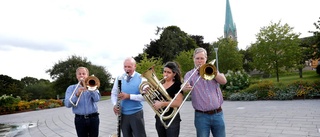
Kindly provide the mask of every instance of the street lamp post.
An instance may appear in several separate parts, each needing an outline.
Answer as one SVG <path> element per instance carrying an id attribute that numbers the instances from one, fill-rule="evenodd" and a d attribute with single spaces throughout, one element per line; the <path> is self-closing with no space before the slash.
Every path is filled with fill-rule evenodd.
<path id="1" fill-rule="evenodd" d="M 218 62 L 218 47 L 214 47 L 214 50 L 216 54 L 216 66 L 218 71 L 219 71 Z"/>

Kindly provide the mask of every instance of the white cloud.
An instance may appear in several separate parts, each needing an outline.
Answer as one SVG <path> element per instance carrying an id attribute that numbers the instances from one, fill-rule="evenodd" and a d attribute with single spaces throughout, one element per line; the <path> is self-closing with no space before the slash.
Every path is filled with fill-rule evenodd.
<path id="1" fill-rule="evenodd" d="M 130 56 L 136 56 L 143 51 L 144 45 L 149 44 L 151 39 L 158 38 L 154 34 L 157 26 L 164 27 L 171 25 L 175 25 L 179 27 L 188 34 L 204 36 L 204 42 L 212 42 L 223 36 L 223 30 L 225 18 L 225 0 L 216 1 L 208 0 L 177 0 L 173 1 L 165 0 L 147 0 L 133 1 L 127 0 L 111 1 L 99 0 L 93 1 L 77 0 L 30 0 L 26 1 L 20 0 L 15 0 L 11 1 L 0 1 L 0 16 L 1 20 L 0 27 L 0 74 L 4 74 L 16 79 L 20 79 L 26 76 L 41 78 L 50 79 L 49 74 L 45 73 L 45 70 L 49 69 L 60 60 L 66 60 L 69 56 L 74 55 L 85 57 L 94 64 L 104 66 L 115 77 L 123 72 L 123 58 Z M 315 30 L 314 24 L 319 18 L 318 0 L 303 0 L 290 1 L 264 0 L 230 0 L 231 7 L 233 18 L 237 28 L 238 34 L 239 47 L 243 49 L 251 43 L 255 41 L 255 36 L 259 31 L 261 27 L 269 25 L 270 21 L 288 23 L 297 32 L 301 32 L 303 37 L 310 36 L 309 30 Z"/>

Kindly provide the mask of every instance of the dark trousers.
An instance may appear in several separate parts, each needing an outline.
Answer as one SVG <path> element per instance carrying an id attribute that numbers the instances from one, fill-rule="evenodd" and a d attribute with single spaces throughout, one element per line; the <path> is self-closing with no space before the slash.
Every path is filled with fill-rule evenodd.
<path id="1" fill-rule="evenodd" d="M 181 121 L 180 116 L 178 113 L 177 115 L 174 120 L 173 120 L 171 124 L 167 129 L 165 128 L 160 120 L 160 119 L 157 115 L 155 116 L 156 120 L 155 126 L 158 134 L 158 137 L 179 137 L 180 129 L 180 123 Z M 171 119 L 167 119 L 169 120 L 164 120 L 164 122 L 168 125 Z"/>
<path id="2" fill-rule="evenodd" d="M 97 116 L 88 117 L 78 116 L 75 117 L 75 124 L 77 135 L 79 137 L 98 137 L 99 135 L 99 126 L 100 122 L 98 114 Z"/>
<path id="3" fill-rule="evenodd" d="M 146 137 L 145 127 L 144 123 L 143 114 L 143 110 L 142 110 L 138 112 L 130 115 L 126 115 L 122 114 L 121 123 L 121 128 L 123 135 L 123 137 Z"/>

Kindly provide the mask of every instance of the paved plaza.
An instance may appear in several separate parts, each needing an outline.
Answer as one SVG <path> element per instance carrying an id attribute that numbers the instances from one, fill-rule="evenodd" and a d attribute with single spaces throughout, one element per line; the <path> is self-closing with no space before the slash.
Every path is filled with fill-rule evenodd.
<path id="1" fill-rule="evenodd" d="M 301 100 L 279 101 L 225 101 L 222 107 L 225 118 L 227 137 L 320 137 L 320 100 Z M 0 132 L 0 136 L 13 137 L 76 137 L 76 132 L 74 126 L 74 116 L 72 113 L 71 108 L 62 107 L 57 108 L 28 112 L 5 115 L 0 115 L 0 124 L 20 125 L 10 133 L 6 134 Z M 117 119 L 112 110 L 112 106 L 109 100 L 105 100 L 98 103 L 100 116 L 100 137 L 108 137 L 111 133 L 116 133 L 117 125 Z M 194 116 L 194 111 L 190 101 L 186 101 L 180 112 L 182 121 L 180 135 L 182 137 L 196 137 L 196 132 L 193 124 Z M 154 116 L 155 114 L 148 104 L 144 101 L 144 113 L 146 128 L 146 130 L 148 137 L 158 137 L 154 125 L 155 121 Z"/>

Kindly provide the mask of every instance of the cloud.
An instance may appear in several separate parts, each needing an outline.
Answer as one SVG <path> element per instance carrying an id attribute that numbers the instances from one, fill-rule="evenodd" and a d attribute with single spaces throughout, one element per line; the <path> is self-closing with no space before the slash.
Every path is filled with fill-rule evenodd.
<path id="1" fill-rule="evenodd" d="M 44 72 L 60 60 L 66 60 L 69 56 L 74 55 L 85 57 L 94 64 L 104 66 L 115 77 L 123 72 L 123 60 L 129 56 L 135 56 L 143 52 L 143 48 L 152 40 L 158 38 L 155 34 L 157 26 L 160 27 L 175 25 L 188 34 L 204 36 L 204 42 L 212 42 L 217 41 L 217 38 L 222 37 L 225 18 L 225 1 L 200 0 L 196 1 L 192 0 L 161 0 L 142 0 L 138 1 L 124 0 L 113 1 L 103 0 L 88 1 L 82 0 L 57 1 L 57 0 L 13 0 L 9 1 L 0 1 L 0 16 L 1 20 L 0 27 L 0 74 L 4 74 L 12 77 L 18 79 L 28 76 L 40 78 L 50 79 L 49 75 Z M 318 0 L 303 0 L 290 1 L 290 6 L 288 6 L 288 2 L 275 0 L 230 0 L 233 18 L 237 27 L 239 46 L 242 50 L 251 43 L 255 41 L 255 36 L 259 31 L 261 27 L 269 25 L 270 21 L 278 21 L 279 19 L 295 28 L 295 32 L 301 32 L 303 36 L 308 36 L 307 31 L 316 29 L 312 24 L 317 21 L 319 17 Z"/>

